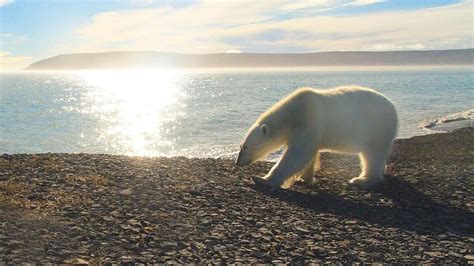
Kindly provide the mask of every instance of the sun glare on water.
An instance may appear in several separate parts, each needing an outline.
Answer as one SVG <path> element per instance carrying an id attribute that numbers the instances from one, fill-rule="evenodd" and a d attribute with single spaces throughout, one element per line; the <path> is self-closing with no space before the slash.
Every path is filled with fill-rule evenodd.
<path id="1" fill-rule="evenodd" d="M 180 97 L 184 95 L 177 84 L 184 73 L 176 71 L 150 70 L 119 70 L 117 71 L 93 71 L 83 72 L 79 74 L 88 88 L 88 98 L 90 102 L 90 112 L 98 117 L 101 124 L 98 128 L 104 141 L 110 149 L 134 156 L 158 156 L 155 151 L 156 145 L 173 147 L 172 141 L 163 139 L 160 134 L 168 129 L 162 127 L 165 122 L 173 122 L 179 110 L 175 109 Z"/>

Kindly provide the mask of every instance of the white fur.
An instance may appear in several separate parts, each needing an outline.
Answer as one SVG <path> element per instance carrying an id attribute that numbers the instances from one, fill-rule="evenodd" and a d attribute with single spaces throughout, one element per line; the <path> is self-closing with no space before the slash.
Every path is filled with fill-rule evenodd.
<path id="1" fill-rule="evenodd" d="M 273 187 L 290 187 L 299 177 L 309 183 L 314 183 L 314 169 L 319 170 L 319 151 L 323 150 L 348 153 L 356 153 L 360 155 L 362 172 L 358 177 L 353 178 L 350 182 L 366 187 L 382 182 L 385 166 L 385 160 L 397 131 L 398 120 L 394 105 L 383 95 L 372 89 L 356 86 L 347 86 L 324 90 L 317 90 L 310 88 L 301 88 L 286 97 L 260 116 L 248 132 L 241 146 L 241 150 L 236 165 L 247 165 L 265 157 L 271 152 L 282 146 L 286 146 L 285 152 L 281 158 L 263 179 L 258 178 L 254 181 Z"/>

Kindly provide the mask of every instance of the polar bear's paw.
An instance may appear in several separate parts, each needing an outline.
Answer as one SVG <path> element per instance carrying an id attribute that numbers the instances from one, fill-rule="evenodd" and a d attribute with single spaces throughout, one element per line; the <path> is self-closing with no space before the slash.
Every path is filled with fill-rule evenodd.
<path id="1" fill-rule="evenodd" d="M 256 185 L 262 186 L 271 187 L 271 184 L 267 181 L 269 180 L 259 177 L 254 176 L 253 175 L 252 180 Z"/>
<path id="2" fill-rule="evenodd" d="M 257 186 L 271 188 L 272 190 L 275 189 L 280 189 L 280 186 L 276 186 L 272 183 L 271 183 L 269 179 L 254 176 L 253 175 L 252 180 Z"/>
<path id="3" fill-rule="evenodd" d="M 350 184 L 363 189 L 370 189 L 379 184 L 383 182 L 383 178 L 377 177 L 362 177 L 358 176 L 360 177 L 355 177 L 350 180 L 349 182 Z"/>
<path id="4" fill-rule="evenodd" d="M 309 178 L 306 178 L 304 181 L 307 186 L 314 186 L 317 182 L 315 177 L 313 176 Z"/>
<path id="5" fill-rule="evenodd" d="M 300 178 L 295 181 L 295 183 L 302 184 L 308 186 L 312 186 L 316 184 L 316 178 L 314 177 L 309 177 L 311 178 L 306 178 L 304 179 Z"/>

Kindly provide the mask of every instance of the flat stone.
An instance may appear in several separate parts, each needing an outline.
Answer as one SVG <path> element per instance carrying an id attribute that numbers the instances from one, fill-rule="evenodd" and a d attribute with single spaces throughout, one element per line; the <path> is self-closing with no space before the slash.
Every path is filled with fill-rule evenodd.
<path id="1" fill-rule="evenodd" d="M 426 251 L 423 253 L 432 257 L 443 257 L 443 253 L 442 253 L 439 251 Z"/>
<path id="2" fill-rule="evenodd" d="M 300 232 L 303 233 L 308 233 L 311 232 L 305 229 L 300 227 L 296 227 L 295 229 Z"/>
<path id="3" fill-rule="evenodd" d="M 465 257 L 461 254 L 454 252 L 449 252 L 448 255 L 451 256 L 459 258 L 463 258 Z"/>
<path id="4" fill-rule="evenodd" d="M 126 190 L 122 190 L 118 193 L 121 195 L 127 196 L 131 194 L 132 194 L 132 190 L 130 189 L 124 189 Z"/>

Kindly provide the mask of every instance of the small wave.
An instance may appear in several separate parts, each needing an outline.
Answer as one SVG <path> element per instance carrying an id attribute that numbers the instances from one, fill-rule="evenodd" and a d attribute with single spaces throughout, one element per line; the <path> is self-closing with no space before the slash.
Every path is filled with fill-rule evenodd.
<path id="1" fill-rule="evenodd" d="M 471 120 L 470 123 L 466 123 L 466 125 L 468 124 L 472 124 L 473 121 L 474 123 L 474 109 L 473 109 L 462 112 L 460 112 L 451 114 L 438 118 L 426 120 L 422 121 L 419 125 L 420 128 L 426 129 L 430 129 L 455 122 L 457 122 Z"/>

